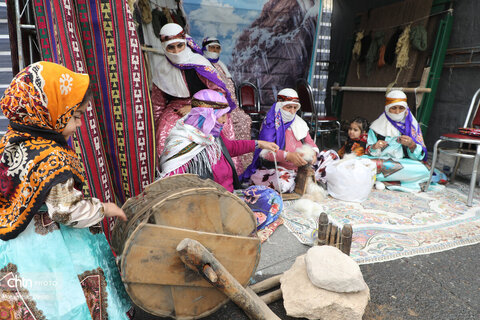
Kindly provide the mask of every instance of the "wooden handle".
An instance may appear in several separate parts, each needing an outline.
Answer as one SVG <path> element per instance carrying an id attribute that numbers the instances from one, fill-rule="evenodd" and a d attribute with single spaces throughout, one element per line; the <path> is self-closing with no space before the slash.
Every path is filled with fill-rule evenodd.
<path id="1" fill-rule="evenodd" d="M 245 289 L 223 266 L 201 243 L 193 239 L 185 238 L 178 245 L 176 249 L 186 266 L 202 275 L 207 281 L 227 296 L 242 309 L 243 309 L 250 319 L 263 320 L 280 320 L 256 294 L 250 289 Z M 209 278 L 213 279 L 212 272 L 216 275 L 217 281 L 213 282 Z M 206 264 L 209 267 L 205 268 Z"/>
<path id="2" fill-rule="evenodd" d="M 280 284 L 280 279 L 282 275 L 283 274 L 280 274 L 267 279 L 249 286 L 255 293 L 258 293 L 263 291 L 268 290 Z"/>

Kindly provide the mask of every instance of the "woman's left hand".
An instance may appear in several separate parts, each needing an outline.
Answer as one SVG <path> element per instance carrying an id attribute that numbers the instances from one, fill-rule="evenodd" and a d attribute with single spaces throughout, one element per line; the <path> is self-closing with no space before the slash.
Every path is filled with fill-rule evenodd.
<path id="1" fill-rule="evenodd" d="M 406 135 L 403 135 L 398 138 L 398 142 L 403 145 L 407 147 L 411 150 L 416 148 L 416 144 L 411 137 L 410 137 Z"/>
<path id="2" fill-rule="evenodd" d="M 258 140 L 258 146 L 260 149 L 264 149 L 276 152 L 279 148 L 278 145 L 272 142 L 260 140 Z"/>

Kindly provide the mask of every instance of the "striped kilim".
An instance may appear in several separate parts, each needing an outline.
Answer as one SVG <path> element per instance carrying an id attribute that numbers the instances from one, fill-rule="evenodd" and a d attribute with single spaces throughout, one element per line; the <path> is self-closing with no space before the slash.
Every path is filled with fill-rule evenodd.
<path id="1" fill-rule="evenodd" d="M 34 7 L 38 40 L 43 60 L 59 63 L 74 71 L 89 74 L 94 98 L 85 115 L 84 124 L 75 137 L 74 147 L 83 160 L 85 176 L 88 183 L 84 188 L 85 194 L 107 201 L 122 203 L 128 198 L 138 194 L 154 179 L 154 144 L 153 123 L 148 88 L 142 55 L 134 22 L 126 1 L 118 0 L 64 0 L 58 1 L 34 0 Z M 109 240 L 112 221 L 104 221 L 105 234 Z"/>

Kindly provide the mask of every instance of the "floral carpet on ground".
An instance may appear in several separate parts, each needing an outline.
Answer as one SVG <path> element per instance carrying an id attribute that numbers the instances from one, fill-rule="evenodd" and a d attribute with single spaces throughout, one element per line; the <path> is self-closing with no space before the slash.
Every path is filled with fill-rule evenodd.
<path id="1" fill-rule="evenodd" d="M 358 264 L 366 264 L 387 261 L 405 257 L 442 251 L 480 242 L 480 195 L 479 188 L 476 189 L 472 208 L 465 205 L 468 192 L 468 185 L 456 183 L 451 184 L 439 191 L 435 192 L 408 193 L 385 190 L 373 190 L 366 201 L 359 203 L 345 202 L 328 197 L 322 204 L 331 222 L 341 227 L 345 224 L 351 224 L 354 230 L 351 251 L 351 256 Z M 299 212 L 294 209 L 294 201 L 286 203 L 283 213 L 284 223 L 288 230 L 294 234 L 300 242 L 311 246 L 317 235 L 318 214 L 314 217 L 305 217 Z"/>

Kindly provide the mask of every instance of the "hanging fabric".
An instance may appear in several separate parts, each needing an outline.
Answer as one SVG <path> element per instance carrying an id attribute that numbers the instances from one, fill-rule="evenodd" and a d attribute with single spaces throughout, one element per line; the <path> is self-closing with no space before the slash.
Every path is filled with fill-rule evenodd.
<path id="1" fill-rule="evenodd" d="M 410 40 L 412 47 L 420 51 L 425 51 L 427 48 L 427 32 L 424 26 L 419 25 L 412 27 L 412 28 L 410 32 Z"/>
<path id="2" fill-rule="evenodd" d="M 387 44 L 385 51 L 385 62 L 390 65 L 394 65 L 393 64 L 395 60 L 395 53 L 396 45 L 401 34 L 402 34 L 403 30 L 399 29 L 397 29 L 391 37 Z"/>

